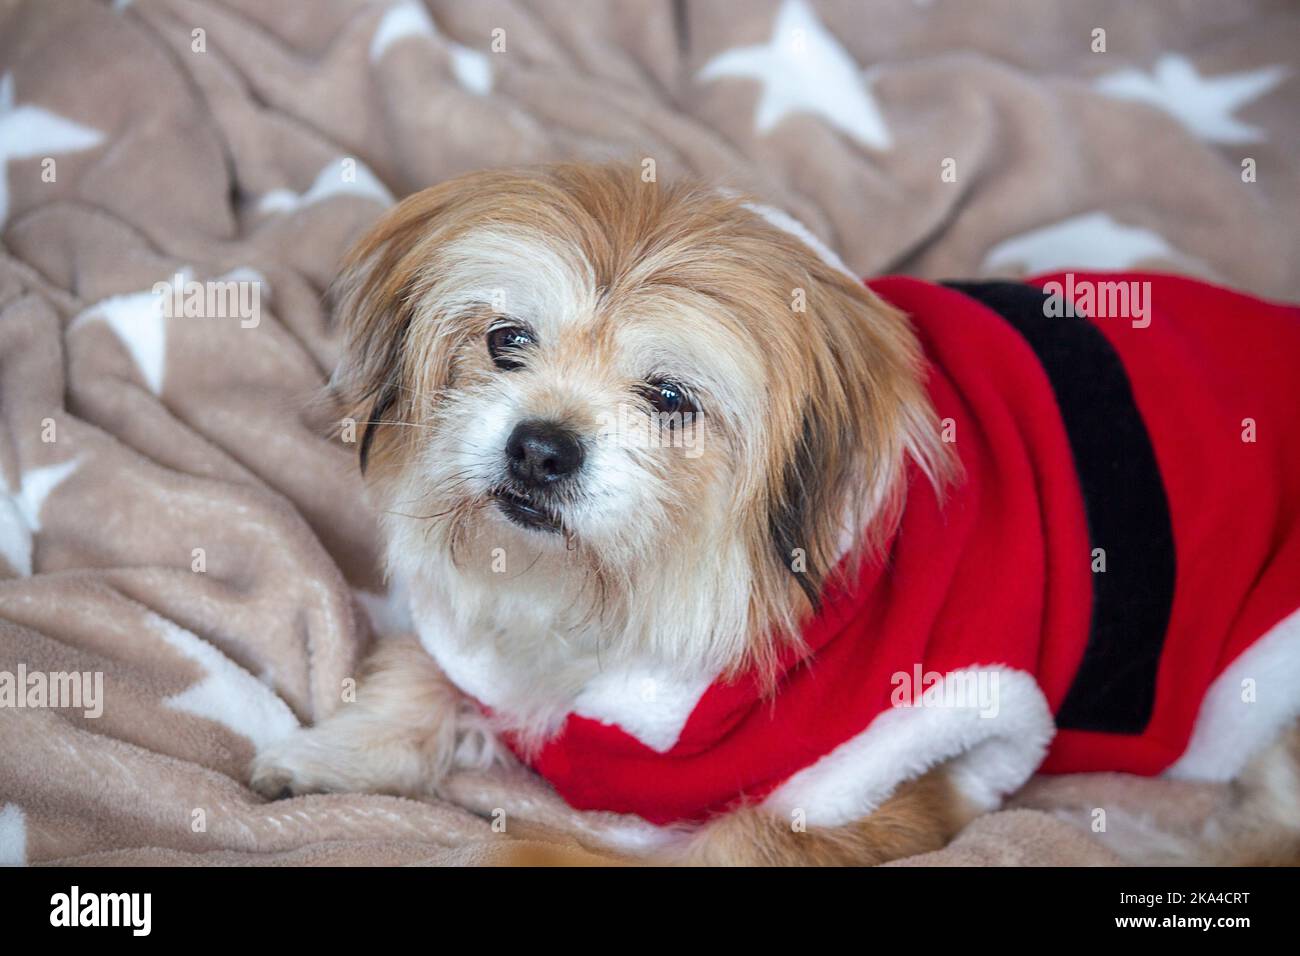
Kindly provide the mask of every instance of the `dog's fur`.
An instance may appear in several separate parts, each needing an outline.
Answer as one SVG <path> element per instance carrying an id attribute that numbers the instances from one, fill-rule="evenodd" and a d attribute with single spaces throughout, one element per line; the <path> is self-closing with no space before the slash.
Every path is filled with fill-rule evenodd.
<path id="1" fill-rule="evenodd" d="M 890 536 L 903 506 L 904 468 L 910 459 L 940 489 L 954 474 L 920 378 L 919 347 L 905 318 L 741 198 L 697 185 L 647 183 L 630 167 L 577 165 L 470 175 L 411 196 L 377 225 L 353 251 L 341 280 L 338 311 L 347 333 L 346 357 L 332 383 L 349 416 L 360 424 L 360 459 L 386 535 L 389 571 L 409 585 L 417 618 L 453 646 L 494 652 L 505 701 L 487 718 L 454 688 L 419 645 L 388 641 L 375 653 L 353 705 L 257 757 L 253 785 L 268 795 L 328 790 L 432 794 L 452 768 L 508 759 L 493 732 L 505 728 L 527 747 L 555 733 L 581 687 L 609 662 L 650 661 L 684 676 L 769 669 L 792 642 L 843 555 L 849 571 Z M 939 769 L 903 787 L 876 814 L 845 827 L 798 832 L 758 807 L 736 810 L 688 834 L 669 858 L 706 863 L 874 863 L 940 847 L 975 815 Z M 541 502 L 560 533 L 519 526 L 503 517 L 494 496 L 506 481 L 502 450 L 512 428 L 524 418 L 558 422 L 579 437 L 587 455 L 580 475 Z M 1279 845 L 1257 834 L 1276 831 L 1287 799 L 1299 793 L 1294 742 L 1256 774 L 1256 825 L 1217 844 L 1224 862 Z M 661 379 L 687 388 L 701 413 L 662 427 L 644 396 Z M 503 325 L 523 327 L 534 340 L 514 370 L 497 368 L 485 341 Z M 638 425 L 630 434 L 609 434 L 610 420 Z M 795 549 L 807 556 L 803 572 L 790 573 Z"/>

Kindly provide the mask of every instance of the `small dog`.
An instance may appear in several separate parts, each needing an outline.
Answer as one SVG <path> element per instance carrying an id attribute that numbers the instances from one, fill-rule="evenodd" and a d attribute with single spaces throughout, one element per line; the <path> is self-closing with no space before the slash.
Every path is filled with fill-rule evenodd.
<path id="1" fill-rule="evenodd" d="M 862 283 L 795 220 L 742 196 L 692 183 L 658 186 L 625 167 L 573 165 L 470 175 L 409 197 L 355 247 L 338 287 L 348 346 L 332 386 L 362 430 L 358 456 L 386 535 L 388 572 L 407 589 L 420 641 L 383 641 L 369 662 L 355 703 L 257 755 L 252 786 L 269 796 L 331 790 L 431 795 L 453 769 L 519 759 L 540 771 L 575 808 L 634 813 L 654 825 L 637 845 L 653 861 L 733 864 L 870 864 L 938 848 L 1037 770 L 1122 770 L 1242 778 L 1234 800 L 1204 833 L 1124 842 L 1140 858 L 1229 862 L 1293 860 L 1300 845 L 1300 616 L 1300 426 L 1293 374 L 1300 347 L 1297 313 L 1186 280 L 1156 278 L 1169 311 L 1250 312 L 1278 362 L 1212 379 L 1276 433 L 1254 448 L 1176 375 L 1141 385 L 1156 347 L 1176 333 L 1181 359 L 1222 348 L 1203 315 L 1178 325 L 1083 319 L 1040 286 L 993 283 L 943 288 L 905 279 Z M 1254 710 L 1233 709 L 1243 680 L 1268 682 Z M 1245 556 L 1224 570 L 1209 555 L 1224 541 Z M 1169 462 L 1190 446 L 1192 478 Z M 1237 512 L 1216 507 L 1214 492 L 1237 497 Z M 1223 470 L 1213 459 L 1255 453 Z"/>

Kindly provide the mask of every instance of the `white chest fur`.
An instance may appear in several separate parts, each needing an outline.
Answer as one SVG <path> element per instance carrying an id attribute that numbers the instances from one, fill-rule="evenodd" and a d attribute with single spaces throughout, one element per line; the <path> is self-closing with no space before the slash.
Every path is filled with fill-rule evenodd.
<path id="1" fill-rule="evenodd" d="M 466 620 L 456 613 L 449 599 L 434 589 L 422 589 L 412 600 L 413 617 L 421 643 L 457 687 L 491 710 L 505 728 L 533 737 L 544 737 L 558 730 L 569 713 L 617 726 L 657 752 L 666 752 L 674 747 L 692 711 L 715 678 L 711 675 L 683 676 L 645 659 L 602 661 L 580 641 L 567 638 L 535 618 L 521 616 L 511 625 L 480 615 Z"/>

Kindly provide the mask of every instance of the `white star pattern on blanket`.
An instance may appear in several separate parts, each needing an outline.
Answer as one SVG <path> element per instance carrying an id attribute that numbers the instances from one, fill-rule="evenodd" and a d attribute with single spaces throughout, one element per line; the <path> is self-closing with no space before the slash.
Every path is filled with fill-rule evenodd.
<path id="1" fill-rule="evenodd" d="M 1199 137 L 1207 141 L 1232 144 L 1266 140 L 1265 131 L 1234 118 L 1233 113 L 1242 106 L 1264 95 L 1283 81 L 1290 72 L 1278 64 L 1251 71 L 1203 77 L 1189 60 L 1176 54 L 1168 54 L 1159 59 L 1150 75 L 1135 69 L 1126 69 L 1102 76 L 1095 83 L 1096 89 L 1109 96 L 1148 103 L 1170 114 Z"/>
<path id="2" fill-rule="evenodd" d="M 113 296 L 98 302 L 79 313 L 68 327 L 69 335 L 93 321 L 104 321 L 126 348 L 153 394 L 161 394 L 164 380 L 168 318 L 165 313 L 166 297 L 150 290 Z M 216 282 L 233 281 L 257 282 L 268 292 L 264 277 L 254 269 L 240 268 L 218 277 Z M 191 281 L 193 273 L 190 268 L 177 271 L 182 288 Z M 174 276 L 162 281 L 174 282 Z"/>
<path id="3" fill-rule="evenodd" d="M 15 106 L 14 82 L 12 73 L 6 73 L 0 80 L 0 226 L 6 221 L 9 201 L 8 193 L 7 166 L 9 161 L 49 156 L 56 153 L 80 151 L 96 146 L 104 139 L 98 130 L 64 118 L 46 109 L 31 105 Z"/>
<path id="4" fill-rule="evenodd" d="M 155 630 L 168 645 L 204 670 L 204 677 L 182 692 L 166 699 L 164 703 L 168 707 L 217 722 L 250 740 L 258 749 L 262 749 L 299 727 L 298 719 L 272 689 L 242 668 L 215 647 L 189 631 L 157 615 L 150 614 L 149 619 Z"/>
<path id="5" fill-rule="evenodd" d="M 1158 233 L 1141 227 L 1123 225 L 1105 212 L 1090 212 L 1022 233 L 998 243 L 988 251 L 982 267 L 985 272 L 999 271 L 1018 266 L 1028 275 L 1072 268 L 1096 271 L 1117 271 L 1129 268 L 1144 260 L 1159 259 L 1195 267 L 1194 260 L 1175 249 Z"/>
<path id="6" fill-rule="evenodd" d="M 882 150 L 890 148 L 893 141 L 869 88 L 869 82 L 834 36 L 819 21 L 805 0 L 785 0 L 775 19 L 771 40 L 766 44 L 728 50 L 712 58 L 699 73 L 699 80 L 709 82 L 726 77 L 757 79 L 763 84 L 754 119 L 756 131 L 766 134 L 789 114 L 800 112 L 815 114 L 862 144 Z"/>
<path id="7" fill-rule="evenodd" d="M 0 808 L 0 866 L 22 866 L 26 864 L 26 824 L 24 812 L 17 804 L 9 803 Z"/>
<path id="8" fill-rule="evenodd" d="M 28 577 L 33 573 L 32 556 L 34 535 L 41 529 L 40 512 L 50 493 L 74 471 L 80 461 L 74 458 L 64 462 L 30 470 L 22 474 L 17 492 L 0 495 L 0 556 L 19 576 Z"/>
<path id="9" fill-rule="evenodd" d="M 372 63 L 378 63 L 390 47 L 400 40 L 410 36 L 439 37 L 437 29 L 424 6 L 419 3 L 404 0 L 391 8 L 384 14 L 372 38 L 369 55 Z M 483 96 L 491 91 L 493 83 L 492 69 L 487 56 L 481 52 L 447 40 L 453 73 L 464 89 Z"/>
<path id="10" fill-rule="evenodd" d="M 306 192 L 300 194 L 285 188 L 272 190 L 263 195 L 257 205 L 260 212 L 293 212 L 336 195 L 350 195 L 371 199 L 385 207 L 392 206 L 394 198 L 385 186 L 364 163 L 354 159 L 353 178 L 345 176 L 347 158 L 340 158 L 325 165 Z"/>
<path id="11" fill-rule="evenodd" d="M 69 335 L 96 319 L 105 322 L 127 349 L 149 388 L 154 394 L 161 394 L 163 380 L 166 344 L 166 321 L 163 298 L 150 290 L 109 297 L 94 304 L 75 317 L 68 329 Z M 180 273 L 183 282 L 188 282 L 192 274 L 188 269 Z"/>

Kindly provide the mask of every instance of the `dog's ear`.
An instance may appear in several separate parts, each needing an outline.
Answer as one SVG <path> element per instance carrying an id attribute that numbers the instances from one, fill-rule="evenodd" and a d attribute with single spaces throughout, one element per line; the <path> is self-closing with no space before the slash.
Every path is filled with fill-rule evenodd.
<path id="1" fill-rule="evenodd" d="M 445 363 L 427 362 L 418 370 L 413 367 L 412 329 L 431 256 L 466 186 L 456 181 L 411 195 L 382 218 L 349 252 L 331 292 L 334 319 L 344 332 L 344 353 L 331 381 L 331 389 L 345 413 L 359 428 L 359 464 L 364 473 L 376 458 L 390 458 L 410 436 L 411 427 L 388 427 L 412 422 L 412 412 L 420 392 L 433 393 L 440 387 L 439 375 L 446 375 Z"/>
<path id="2" fill-rule="evenodd" d="M 787 570 L 813 610 L 819 609 L 822 590 L 835 559 L 827 518 L 840 510 L 847 476 L 843 474 L 842 451 L 848 444 L 847 436 L 835 434 L 836 424 L 822 421 L 812 409 L 806 409 L 800 417 L 801 427 L 781 469 L 779 483 L 771 497 L 768 513 L 768 532 L 774 557 Z"/>
<path id="3" fill-rule="evenodd" d="M 905 316 L 860 284 L 811 253 L 802 243 L 793 243 L 782 253 L 802 266 L 794 281 L 805 288 L 805 310 L 784 317 L 790 342 L 799 342 L 797 379 L 783 403 L 788 409 L 774 425 L 769 445 L 767 523 L 772 573 L 783 577 L 788 606 L 803 603 L 803 611 L 818 609 L 825 588 L 838 567 L 854 574 L 863 556 L 876 556 L 895 530 L 906 488 L 906 463 L 910 457 L 939 485 L 949 472 L 948 460 L 925 388 L 921 349 Z"/>

